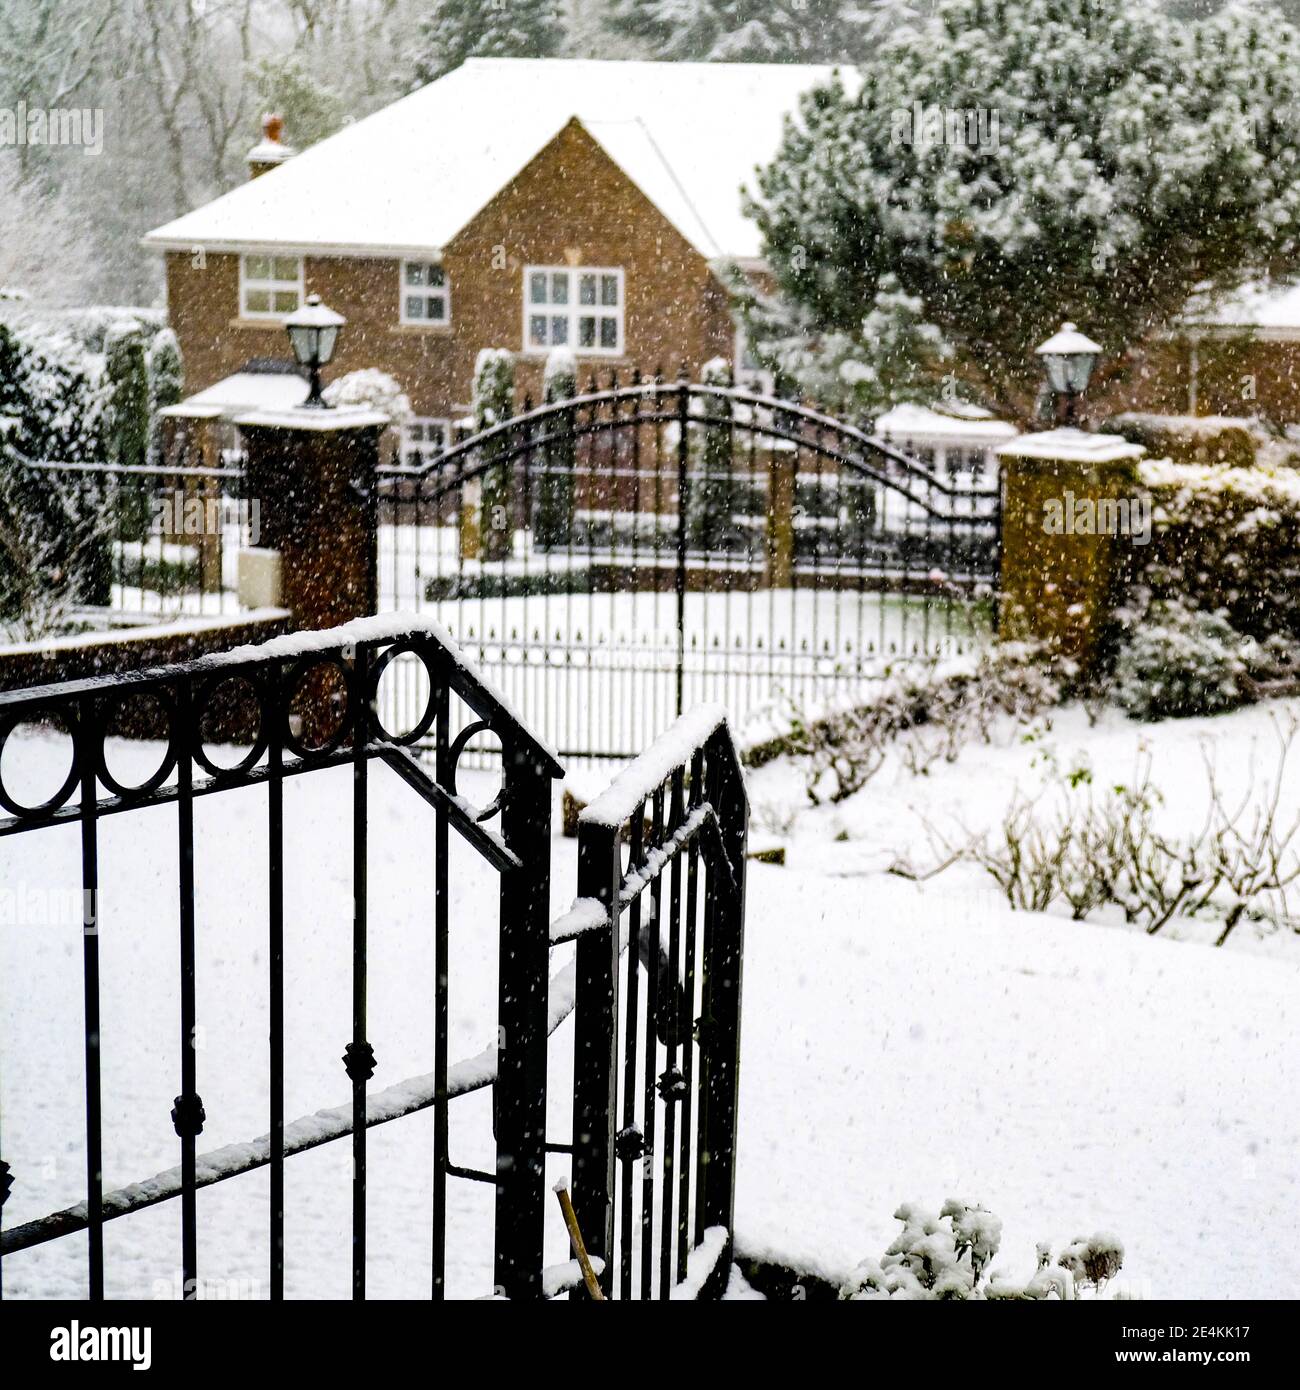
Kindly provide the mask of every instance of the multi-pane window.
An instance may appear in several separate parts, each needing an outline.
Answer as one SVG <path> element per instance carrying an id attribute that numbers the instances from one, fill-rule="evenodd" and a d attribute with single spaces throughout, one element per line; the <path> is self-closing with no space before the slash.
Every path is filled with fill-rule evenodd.
<path id="1" fill-rule="evenodd" d="M 403 428 L 400 443 L 401 464 L 411 466 L 420 465 L 444 451 L 448 446 L 450 435 L 450 422 L 445 419 L 417 417 L 408 421 Z"/>
<path id="2" fill-rule="evenodd" d="M 279 318 L 297 311 L 303 299 L 303 266 L 301 257 L 276 255 L 251 254 L 241 257 L 240 307 L 242 316 L 252 318 Z"/>
<path id="3" fill-rule="evenodd" d="M 618 355 L 623 351 L 624 319 L 623 271 L 612 268 L 527 267 L 524 273 L 524 350 L 537 352 L 563 346 L 581 355 Z"/>
<path id="4" fill-rule="evenodd" d="M 442 325 L 450 322 L 449 288 L 444 268 L 440 264 L 421 261 L 404 261 L 402 265 L 401 308 L 400 318 L 402 323 Z"/>

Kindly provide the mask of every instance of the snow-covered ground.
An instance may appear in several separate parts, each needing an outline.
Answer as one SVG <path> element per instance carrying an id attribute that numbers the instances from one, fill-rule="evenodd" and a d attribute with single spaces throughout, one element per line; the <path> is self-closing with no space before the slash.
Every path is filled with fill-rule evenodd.
<path id="1" fill-rule="evenodd" d="M 977 869 L 953 868 L 920 885 L 883 872 L 894 857 L 927 849 L 922 820 L 990 824 L 1049 742 L 1063 766 L 1083 747 L 1099 776 L 1126 773 L 1143 738 L 1172 816 L 1195 816 L 1201 736 L 1213 737 L 1225 775 L 1243 777 L 1253 739 L 1263 772 L 1272 730 L 1259 708 L 1223 718 L 1140 727 L 1109 715 L 1093 730 L 1076 710 L 1059 713 L 1043 739 L 967 751 L 922 779 L 888 766 L 850 803 L 791 816 L 803 794 L 791 769 L 777 764 L 754 775 L 755 835 L 787 844 L 788 866 L 752 865 L 747 929 L 737 1229 L 742 1249 L 774 1251 L 832 1271 L 882 1253 L 897 1232 L 892 1212 L 905 1199 L 937 1206 L 950 1195 L 991 1207 L 1006 1223 L 999 1268 L 1027 1275 L 1035 1246 L 1110 1228 L 1127 1246 L 1125 1276 L 1154 1297 L 1295 1296 L 1300 1289 L 1299 1113 L 1300 958 L 1293 940 L 1242 925 L 1226 948 L 1117 929 L 1010 911 Z M 70 827 L 0 840 L 0 1122 L 15 1181 L 6 1226 L 82 1197 L 80 930 L 76 915 L 77 829 Z M 178 1152 L 168 1113 L 178 1088 L 175 810 L 162 808 L 105 820 L 101 833 L 106 1181 L 110 1187 L 174 1165 Z M 203 1148 L 265 1132 L 265 796 L 253 789 L 198 802 L 200 1088 L 208 1115 Z M 345 769 L 292 780 L 285 788 L 291 843 L 288 886 L 288 1112 L 291 1117 L 348 1099 L 339 1053 L 349 1034 L 349 773 Z M 379 1088 L 432 1066 L 431 818 L 404 787 L 377 768 L 371 798 L 371 1016 Z M 428 1282 L 430 1120 L 426 1113 L 371 1131 L 370 1293 L 420 1297 Z M 349 1155 L 336 1143 L 288 1163 L 287 1292 L 342 1298 L 348 1290 Z M 474 1054 L 491 1040 L 496 942 L 490 878 L 471 873 L 468 852 L 453 864 L 452 1058 Z M 266 1294 L 265 1172 L 200 1193 L 200 1274 Z M 174 1202 L 107 1226 L 109 1292 L 148 1295 L 178 1279 L 179 1212 Z M 462 1297 L 490 1291 L 490 1188 L 451 1184 L 449 1291 Z M 83 1237 L 5 1260 L 6 1295 L 71 1296 L 84 1291 Z M 480 1094 L 452 1104 L 453 1160 L 469 1166 L 491 1163 L 487 1097 Z M 550 1133 L 567 1135 L 571 1033 L 566 1025 L 552 1039 Z M 574 893 L 574 842 L 557 839 L 552 908 L 558 912 Z M 30 736 L 5 752 L 48 776 L 58 759 L 52 739 Z M 151 747 L 114 745 L 114 766 L 147 768 Z M 548 1261 L 568 1254 L 557 1213 L 549 1214 Z M 490 774 L 466 774 L 467 793 L 486 799 Z"/>

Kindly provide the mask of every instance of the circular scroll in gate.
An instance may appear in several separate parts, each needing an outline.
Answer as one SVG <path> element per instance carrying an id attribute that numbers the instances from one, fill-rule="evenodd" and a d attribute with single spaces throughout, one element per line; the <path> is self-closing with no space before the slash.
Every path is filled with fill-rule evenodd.
<path id="1" fill-rule="evenodd" d="M 325 756 L 339 748 L 347 736 L 353 723 L 353 675 L 338 656 L 308 656 L 299 660 L 291 671 L 285 686 L 288 696 L 284 706 L 284 742 L 300 758 L 316 758 Z"/>
<path id="2" fill-rule="evenodd" d="M 499 737 L 486 721 L 476 721 L 464 727 L 452 742 L 449 751 L 451 794 L 465 801 L 458 788 L 458 767 L 461 756 L 467 751 L 485 761 L 495 753 L 500 754 L 501 746 Z M 471 806 L 471 813 L 474 820 L 480 823 L 490 820 L 500 812 L 504 803 L 504 766 L 501 780 L 494 795 L 481 809 Z M 495 750 L 481 744 L 473 749 L 469 749 L 470 742 L 483 736 L 495 742 L 497 746 Z"/>
<path id="3" fill-rule="evenodd" d="M 15 714 L 0 719 L 0 804 L 13 816 L 24 819 L 46 815 L 58 809 L 69 799 L 78 783 L 79 775 L 74 737 L 75 722 L 70 712 L 59 710 L 29 715 Z"/>
<path id="4" fill-rule="evenodd" d="M 162 689 L 128 689 L 108 694 L 99 706 L 98 776 L 101 782 L 116 795 L 123 798 L 138 798 L 149 794 L 163 785 L 176 764 L 175 705 L 170 692 Z"/>
<path id="5" fill-rule="evenodd" d="M 374 667 L 371 694 L 374 726 L 381 740 L 394 744 L 409 745 L 417 742 L 426 735 L 433 724 L 437 713 L 437 687 L 427 662 L 413 642 L 395 643 L 379 656 Z"/>
<path id="6" fill-rule="evenodd" d="M 255 766 L 265 751 L 269 738 L 268 693 L 244 673 L 212 676 L 197 689 L 195 701 L 196 721 L 193 754 L 196 761 L 213 777 L 229 777 L 247 772 Z"/>

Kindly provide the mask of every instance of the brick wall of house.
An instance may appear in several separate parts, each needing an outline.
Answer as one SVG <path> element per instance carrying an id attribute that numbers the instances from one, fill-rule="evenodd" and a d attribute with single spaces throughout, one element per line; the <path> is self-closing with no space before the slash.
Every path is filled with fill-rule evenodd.
<path id="1" fill-rule="evenodd" d="M 1264 416 L 1281 423 L 1300 421 L 1300 342 L 1269 342 L 1244 336 L 1203 338 L 1197 347 L 1196 413 L 1205 416 Z M 1152 345 L 1129 393 L 1125 409 L 1148 410 L 1171 414 L 1189 414 L 1192 377 L 1192 350 L 1186 340 Z"/>
<path id="2" fill-rule="evenodd" d="M 579 356 L 580 373 L 630 369 L 676 371 L 680 363 L 694 371 L 711 356 L 732 356 L 733 331 L 725 292 L 703 258 L 638 189 L 577 121 L 570 122 L 444 249 L 443 264 L 450 284 L 451 322 L 446 328 L 399 324 L 399 259 L 307 256 L 304 285 L 349 320 L 326 380 L 361 367 L 376 367 L 393 375 L 407 392 L 417 415 L 444 417 L 469 401 L 475 356 L 482 347 L 505 347 L 520 355 L 523 344 L 523 268 L 527 265 L 622 267 L 625 273 L 624 354 L 619 358 Z M 242 367 L 250 358 L 289 355 L 282 326 L 239 319 L 239 257 L 208 252 L 200 264 L 187 252 L 167 255 L 169 314 L 185 359 L 187 392 L 199 391 Z M 519 391 L 539 396 L 542 356 L 518 355 Z"/>
<path id="3" fill-rule="evenodd" d="M 1279 423 L 1300 422 L 1300 342 L 1254 340 L 1246 336 L 1203 337 L 1197 348 L 1196 389 L 1196 415 L 1239 416 L 1260 415 Z M 1190 343 L 1183 339 L 1150 344 L 1124 382 L 1116 382 L 1096 403 L 1104 412 L 1134 410 L 1166 414 L 1191 414 L 1192 361 Z"/>

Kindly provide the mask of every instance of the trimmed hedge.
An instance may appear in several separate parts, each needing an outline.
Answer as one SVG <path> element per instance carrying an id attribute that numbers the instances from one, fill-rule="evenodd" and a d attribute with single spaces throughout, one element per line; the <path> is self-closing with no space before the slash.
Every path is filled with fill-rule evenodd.
<path id="1" fill-rule="evenodd" d="M 1207 612 L 1222 612 L 1237 632 L 1263 641 L 1274 635 L 1300 641 L 1300 473 L 1286 468 L 1228 468 L 1178 463 L 1166 459 L 1142 461 L 1138 478 L 1153 500 L 1152 543 L 1130 548 L 1127 578 L 1131 600 L 1141 610 L 1151 603 L 1176 603 Z"/>

